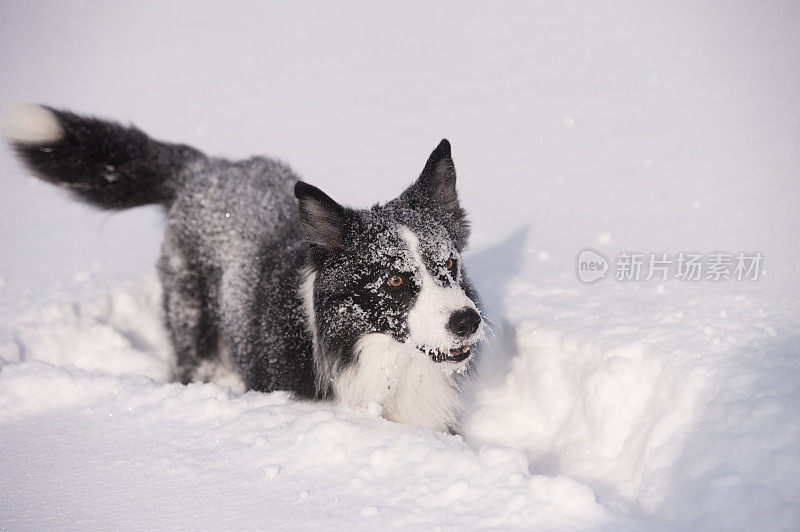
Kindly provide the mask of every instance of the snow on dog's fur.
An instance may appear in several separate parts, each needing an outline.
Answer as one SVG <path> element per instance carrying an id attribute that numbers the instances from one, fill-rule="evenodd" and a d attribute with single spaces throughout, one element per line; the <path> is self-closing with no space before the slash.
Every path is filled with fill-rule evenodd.
<path id="1" fill-rule="evenodd" d="M 16 106 L 4 117 L 3 130 L 24 162 L 38 177 L 67 189 L 80 198 L 102 208 L 118 209 L 147 204 L 162 204 L 167 212 L 167 227 L 158 268 L 164 291 L 165 316 L 176 354 L 175 378 L 185 383 L 206 375 L 208 363 L 226 355 L 248 388 L 261 391 L 288 390 L 304 397 L 335 398 L 345 404 L 378 410 L 385 418 L 440 430 L 454 430 L 460 405 L 459 380 L 474 364 L 473 344 L 483 339 L 483 325 L 476 294 L 461 264 L 461 254 L 467 246 L 469 227 L 455 190 L 456 175 L 449 143 L 444 139 L 430 156 L 419 178 L 397 198 L 364 211 L 344 207 L 315 187 L 300 181 L 288 167 L 262 156 L 235 162 L 206 156 L 192 147 L 155 141 L 136 128 L 40 106 Z"/>

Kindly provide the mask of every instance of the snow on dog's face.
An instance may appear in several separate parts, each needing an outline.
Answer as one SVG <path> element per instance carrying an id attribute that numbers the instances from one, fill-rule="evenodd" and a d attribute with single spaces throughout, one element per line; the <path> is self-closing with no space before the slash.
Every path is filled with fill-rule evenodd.
<path id="1" fill-rule="evenodd" d="M 444 369 L 462 369 L 471 359 L 472 345 L 483 337 L 481 318 L 476 294 L 462 267 L 461 254 L 467 246 L 469 228 L 455 191 L 455 171 L 448 142 L 444 139 L 430 157 L 418 180 L 396 199 L 366 211 L 346 209 L 316 188 L 300 182 L 294 191 L 299 200 L 300 221 L 309 245 L 310 272 L 302 290 L 315 342 L 315 360 L 319 372 L 330 379 L 358 357 L 359 341 L 378 334 L 392 341 L 382 343 L 392 349 L 405 351 L 406 356 L 421 356 Z"/>

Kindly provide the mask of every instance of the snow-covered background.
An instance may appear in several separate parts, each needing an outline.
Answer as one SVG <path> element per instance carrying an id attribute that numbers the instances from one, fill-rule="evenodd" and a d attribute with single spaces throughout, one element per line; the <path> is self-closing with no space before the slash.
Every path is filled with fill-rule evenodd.
<path id="1" fill-rule="evenodd" d="M 3 145 L 0 151 L 0 529 L 216 528 L 287 529 L 636 528 L 797 529 L 800 524 L 800 217 L 800 5 L 794 2 L 315 3 L 104 2 L 72 1 L 0 3 L 0 101 L 37 102 L 134 122 L 157 138 L 190 143 L 212 154 L 237 157 L 260 153 L 278 156 L 335 198 L 358 207 L 389 199 L 410 183 L 441 136 L 453 143 L 460 193 L 475 225 L 468 262 L 485 298 L 497 335 L 469 394 L 462 438 L 394 424 L 365 413 L 294 401 L 285 394 L 234 393 L 223 383 L 185 386 L 166 383 L 170 347 L 160 323 L 159 289 L 154 272 L 164 219 L 154 207 L 113 214 L 92 211 L 28 176 Z M 621 252 L 762 252 L 763 277 L 756 281 L 577 281 L 574 261 L 587 246 L 611 258 Z"/>

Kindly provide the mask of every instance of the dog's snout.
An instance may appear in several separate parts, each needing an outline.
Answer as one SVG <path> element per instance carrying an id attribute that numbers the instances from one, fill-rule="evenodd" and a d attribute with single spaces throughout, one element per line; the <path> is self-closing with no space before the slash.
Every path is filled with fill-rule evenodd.
<path id="1" fill-rule="evenodd" d="M 461 337 L 467 336 L 476 332 L 480 326 L 481 322 L 481 317 L 474 309 L 466 307 L 453 313 L 448 321 L 447 328 L 453 333 Z"/>

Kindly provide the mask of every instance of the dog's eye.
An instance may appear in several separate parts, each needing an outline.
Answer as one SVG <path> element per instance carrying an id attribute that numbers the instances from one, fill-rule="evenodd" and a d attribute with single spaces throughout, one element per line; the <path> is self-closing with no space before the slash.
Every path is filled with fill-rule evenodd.
<path id="1" fill-rule="evenodd" d="M 398 287 L 402 285 L 404 281 L 403 277 L 399 275 L 393 275 L 387 282 L 387 284 L 391 287 Z"/>
<path id="2" fill-rule="evenodd" d="M 456 266 L 456 260 L 452 257 L 447 261 L 446 266 L 447 270 L 452 271 L 454 271 Z"/>

